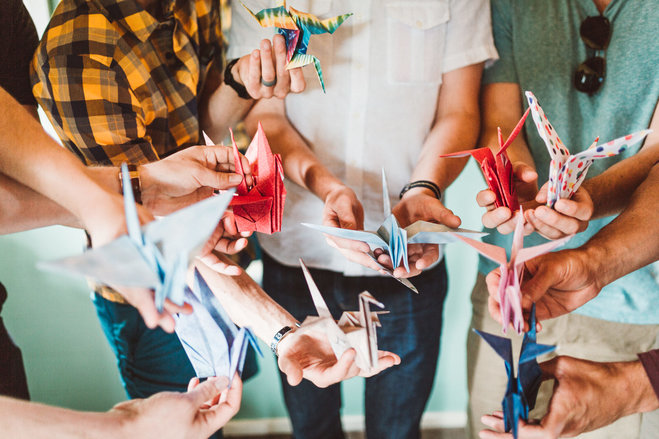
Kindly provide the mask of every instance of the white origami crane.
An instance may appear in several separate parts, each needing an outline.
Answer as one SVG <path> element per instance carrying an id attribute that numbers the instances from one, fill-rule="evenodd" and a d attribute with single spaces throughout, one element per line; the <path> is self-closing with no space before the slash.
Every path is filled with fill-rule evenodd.
<path id="1" fill-rule="evenodd" d="M 369 292 L 365 291 L 359 294 L 359 311 L 344 312 L 337 323 L 332 316 L 329 309 L 304 262 L 300 258 L 300 263 L 315 306 L 319 316 L 308 316 L 300 326 L 300 330 L 310 330 L 324 332 L 327 336 L 337 359 L 349 348 L 354 348 L 357 354 L 355 360 L 358 367 L 366 371 L 373 369 L 378 363 L 378 352 L 376 328 L 381 326 L 378 315 L 389 311 L 371 311 L 371 304 L 384 309 L 384 304 L 377 301 Z"/>
<path id="2" fill-rule="evenodd" d="M 558 199 L 569 199 L 577 190 L 585 179 L 588 169 L 595 159 L 610 157 L 618 154 L 642 140 L 649 134 L 652 130 L 643 130 L 621 137 L 598 146 L 599 137 L 593 142 L 589 148 L 574 155 L 570 154 L 546 116 L 532 92 L 526 91 L 526 96 L 538 133 L 545 143 L 551 157 L 547 201 L 547 206 L 553 207 Z"/>

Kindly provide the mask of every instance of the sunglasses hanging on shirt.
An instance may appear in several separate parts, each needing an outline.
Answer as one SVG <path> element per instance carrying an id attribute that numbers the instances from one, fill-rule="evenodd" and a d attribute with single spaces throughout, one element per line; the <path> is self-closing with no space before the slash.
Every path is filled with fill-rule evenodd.
<path id="1" fill-rule="evenodd" d="M 580 27 L 580 35 L 583 42 L 590 48 L 595 50 L 595 54 L 587 59 L 577 67 L 574 76 L 574 85 L 577 90 L 591 95 L 598 91 L 602 84 L 605 78 L 606 68 L 605 51 L 611 39 L 612 29 L 610 21 L 605 17 L 601 15 L 588 17 L 583 21 Z"/>

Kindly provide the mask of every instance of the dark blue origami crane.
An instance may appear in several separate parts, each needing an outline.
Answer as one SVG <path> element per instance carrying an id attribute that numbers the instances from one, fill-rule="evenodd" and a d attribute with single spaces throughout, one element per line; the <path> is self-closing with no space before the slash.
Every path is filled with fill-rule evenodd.
<path id="1" fill-rule="evenodd" d="M 234 324 L 197 269 L 195 269 L 194 282 L 194 289 L 186 288 L 184 300 L 192 305 L 194 311 L 190 314 L 177 314 L 175 330 L 194 369 L 198 378 L 205 378 L 217 376 L 225 376 L 231 379 L 237 371 L 241 376 L 249 343 L 262 357 L 262 353 L 250 328 L 239 328 Z"/>
<path id="2" fill-rule="evenodd" d="M 524 334 L 517 370 L 517 377 L 514 373 L 513 366 L 512 345 L 510 339 L 473 329 L 504 359 L 508 379 L 508 383 L 505 395 L 502 401 L 505 431 L 513 433 L 513 437 L 517 439 L 519 419 L 528 421 L 529 412 L 534 408 L 538 391 L 542 380 L 542 372 L 536 359 L 539 356 L 553 351 L 555 346 L 545 345 L 536 343 L 536 328 L 535 307 L 534 303 L 531 313 L 529 331 Z"/>

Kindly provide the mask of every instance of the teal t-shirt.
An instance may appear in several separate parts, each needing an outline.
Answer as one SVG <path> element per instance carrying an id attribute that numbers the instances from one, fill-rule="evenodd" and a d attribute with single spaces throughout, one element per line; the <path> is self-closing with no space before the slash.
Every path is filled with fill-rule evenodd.
<path id="1" fill-rule="evenodd" d="M 564 143 L 572 154 L 586 149 L 597 136 L 604 142 L 648 127 L 659 98 L 659 45 L 655 42 L 659 28 L 659 0 L 612 0 L 604 12 L 612 25 L 612 36 L 606 52 L 606 77 L 600 90 L 592 96 L 575 90 L 573 77 L 576 67 L 595 52 L 581 41 L 579 30 L 581 23 L 586 17 L 600 15 L 592 0 L 492 0 L 492 20 L 495 43 L 501 58 L 484 72 L 484 83 L 508 82 L 519 83 L 522 93 L 527 90 L 533 92 Z M 642 324 L 659 324 L 659 286 L 648 266 L 622 278 L 604 288 L 597 298 L 578 309 L 577 313 L 611 321 Z M 547 181 L 550 159 L 547 149 L 529 116 L 525 126 L 525 136 L 536 164 L 540 186 Z M 579 247 L 614 218 L 610 217 L 591 221 L 587 230 L 573 238 L 565 247 Z M 588 172 L 588 178 L 595 176 L 614 164 L 638 151 L 640 145 L 616 157 L 596 160 Z M 510 250 L 512 235 L 502 235 L 492 230 L 484 240 Z M 497 264 L 481 257 L 478 270 L 485 274 L 495 268 Z M 536 233 L 525 238 L 525 246 L 532 246 L 547 241 Z"/>

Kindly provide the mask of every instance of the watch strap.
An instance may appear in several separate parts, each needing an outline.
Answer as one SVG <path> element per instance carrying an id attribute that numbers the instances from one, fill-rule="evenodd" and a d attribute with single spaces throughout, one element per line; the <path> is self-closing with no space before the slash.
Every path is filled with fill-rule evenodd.
<path id="1" fill-rule="evenodd" d="M 403 195 L 410 190 L 414 188 L 418 188 L 419 187 L 427 189 L 433 192 L 435 196 L 438 200 L 441 200 L 441 191 L 438 186 L 438 185 L 431 181 L 427 180 L 416 180 L 418 181 L 411 182 L 405 185 L 401 191 L 399 195 L 399 199 L 402 199 Z"/>
<path id="2" fill-rule="evenodd" d="M 252 99 L 244 85 L 241 84 L 236 81 L 231 72 L 233 67 L 239 60 L 239 58 L 235 58 L 228 63 L 224 71 L 224 83 L 233 89 L 237 93 L 240 98 L 245 99 Z"/>

